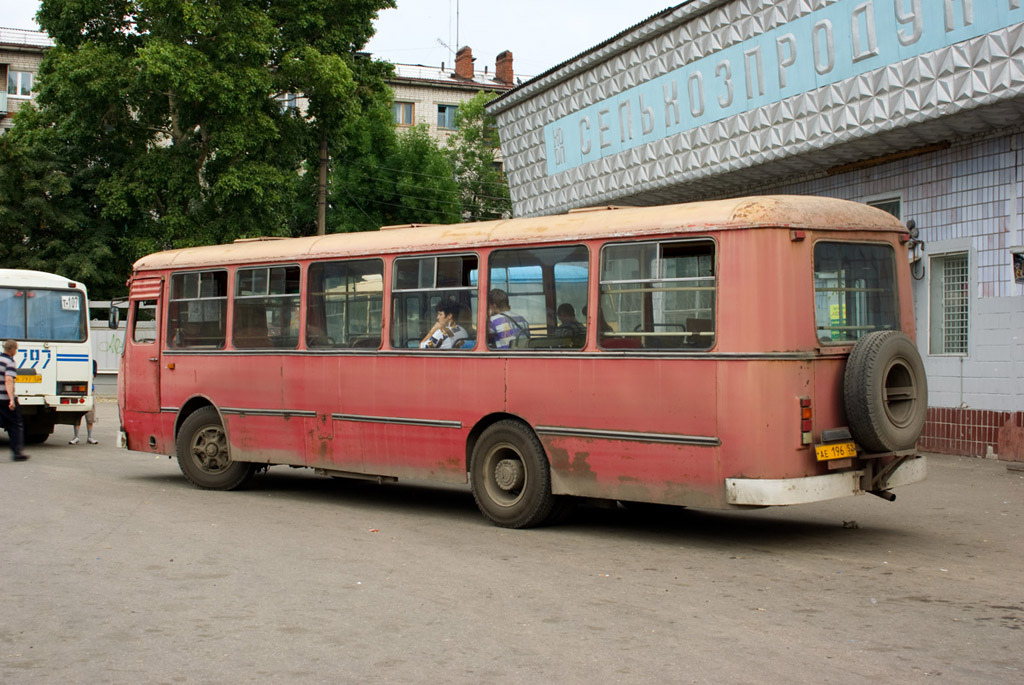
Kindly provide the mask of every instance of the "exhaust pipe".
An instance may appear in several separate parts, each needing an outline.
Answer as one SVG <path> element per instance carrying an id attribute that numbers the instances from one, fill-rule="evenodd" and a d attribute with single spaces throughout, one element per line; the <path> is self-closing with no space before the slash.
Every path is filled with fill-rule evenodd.
<path id="1" fill-rule="evenodd" d="M 870 495 L 871 494 L 886 500 L 886 501 L 893 502 L 896 498 L 896 494 L 888 490 L 874 490 L 870 491 Z"/>

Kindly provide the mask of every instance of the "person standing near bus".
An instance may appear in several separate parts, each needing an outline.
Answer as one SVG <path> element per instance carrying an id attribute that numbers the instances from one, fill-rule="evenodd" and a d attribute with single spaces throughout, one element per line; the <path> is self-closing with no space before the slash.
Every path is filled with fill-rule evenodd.
<path id="1" fill-rule="evenodd" d="M 24 429 L 20 410 L 15 391 L 15 383 L 17 376 L 17 370 L 14 360 L 18 347 L 16 340 L 6 340 L 3 345 L 3 352 L 0 356 L 0 370 L 3 374 L 4 380 L 3 389 L 0 393 L 0 417 L 9 436 L 9 440 L 13 461 L 24 461 L 30 458 L 23 451 Z"/>
<path id="2" fill-rule="evenodd" d="M 94 405 L 85 415 L 85 419 L 87 430 L 87 444 L 98 444 L 98 442 L 93 436 L 93 428 L 95 421 L 95 398 Z M 68 443 L 72 445 L 76 445 L 80 443 L 79 435 L 79 431 L 81 424 L 81 416 L 73 426 L 73 437 Z M 97 362 L 93 359 L 93 373 L 92 392 L 95 393 L 95 378 L 97 374 Z"/>
<path id="3" fill-rule="evenodd" d="M 525 318 L 511 312 L 507 293 L 500 289 L 493 289 L 488 294 L 488 331 L 492 346 L 499 349 L 508 349 L 513 345 L 513 341 L 530 338 L 529 323 Z"/>
<path id="4" fill-rule="evenodd" d="M 462 341 L 468 338 L 468 332 L 455 321 L 461 309 L 460 304 L 450 301 L 443 301 L 437 305 L 437 321 L 420 343 L 420 349 L 449 349 L 460 346 Z"/>

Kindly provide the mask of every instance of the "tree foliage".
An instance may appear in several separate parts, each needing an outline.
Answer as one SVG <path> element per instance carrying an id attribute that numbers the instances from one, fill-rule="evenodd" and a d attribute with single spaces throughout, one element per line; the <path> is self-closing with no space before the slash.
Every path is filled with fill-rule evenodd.
<path id="1" fill-rule="evenodd" d="M 37 109 L 22 107 L 12 132 L 0 139 L 0 256 L 7 265 L 49 269 L 87 282 L 94 293 L 111 294 L 125 281 L 129 262 L 153 250 L 229 241 L 240 236 L 309 234 L 315 215 L 309 188 L 325 140 L 334 159 L 355 158 L 374 147 L 387 153 L 396 146 L 388 118 L 386 76 L 390 68 L 356 55 L 374 31 L 372 21 L 380 9 L 394 6 L 393 0 L 158 0 L 142 3 L 113 0 L 43 0 L 37 20 L 56 43 L 44 60 L 37 79 Z M 283 108 L 278 98 L 288 92 L 307 95 L 309 108 L 301 113 Z"/>
<path id="2" fill-rule="evenodd" d="M 359 52 L 373 33 L 373 18 L 395 0 L 151 0 L 43 0 L 36 19 L 56 44 L 45 57 L 36 81 L 36 106 L 21 107 L 12 130 L 0 138 L 0 263 L 51 271 L 85 282 L 99 299 L 122 294 L 132 261 L 153 251 L 230 241 L 238 237 L 308 235 L 316 232 L 319 181 L 324 171 L 328 232 L 365 230 L 396 223 L 448 223 L 466 219 L 487 219 L 509 214 L 508 191 L 494 162 L 497 134 L 483 107 L 492 96 L 481 94 L 458 109 L 458 131 L 444 150 L 419 127 L 396 136 L 390 112 L 392 66 Z M 301 108 L 282 106 L 288 94 L 301 96 Z"/>
<path id="3" fill-rule="evenodd" d="M 485 105 L 497 96 L 493 93 L 481 91 L 470 100 L 459 105 L 456 115 L 457 131 L 449 138 L 447 148 L 461 192 L 461 200 L 464 219 L 468 221 L 486 220 L 510 216 L 512 209 L 508 187 L 503 178 L 497 159 L 499 142 L 495 118 L 486 112 Z"/>

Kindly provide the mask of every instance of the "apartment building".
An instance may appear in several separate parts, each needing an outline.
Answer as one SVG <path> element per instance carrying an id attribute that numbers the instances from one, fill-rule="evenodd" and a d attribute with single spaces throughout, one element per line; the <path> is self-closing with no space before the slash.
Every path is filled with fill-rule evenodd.
<path id="1" fill-rule="evenodd" d="M 481 72 L 475 68 L 471 47 L 462 47 L 456 54 L 454 69 L 446 69 L 444 62 L 438 68 L 418 65 L 395 64 L 395 77 L 388 82 L 394 93 L 392 111 L 394 123 L 401 128 L 426 123 L 432 136 L 443 145 L 455 130 L 455 116 L 460 105 L 469 100 L 481 91 L 492 91 L 499 94 L 512 89 L 515 85 L 512 53 L 506 50 L 496 56 L 493 72 L 488 64 Z"/>
<path id="2" fill-rule="evenodd" d="M 19 29 L 0 28 L 0 76 L 7 87 L 0 92 L 0 133 L 13 126 L 12 117 L 21 105 L 33 98 L 34 82 L 46 50 L 53 46 L 53 42 L 45 33 Z"/>

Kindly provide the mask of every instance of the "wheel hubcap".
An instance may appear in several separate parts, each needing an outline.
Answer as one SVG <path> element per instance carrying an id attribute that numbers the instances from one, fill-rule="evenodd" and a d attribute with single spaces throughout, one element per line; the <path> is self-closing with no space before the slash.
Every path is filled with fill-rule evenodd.
<path id="1" fill-rule="evenodd" d="M 217 427 L 207 427 L 196 432 L 192 445 L 192 453 L 195 461 L 204 472 L 219 472 L 230 464 L 224 431 Z"/>
<path id="2" fill-rule="evenodd" d="M 525 473 L 522 465 L 520 461 L 509 459 L 503 459 L 495 466 L 495 479 L 497 486 L 506 492 L 521 488 L 525 480 Z"/>
<path id="3" fill-rule="evenodd" d="M 484 477 L 483 487 L 489 499 L 495 504 L 502 507 L 512 507 L 521 501 L 526 491 L 529 478 L 522 456 L 513 445 L 507 443 L 493 447 L 484 458 L 482 473 Z"/>

